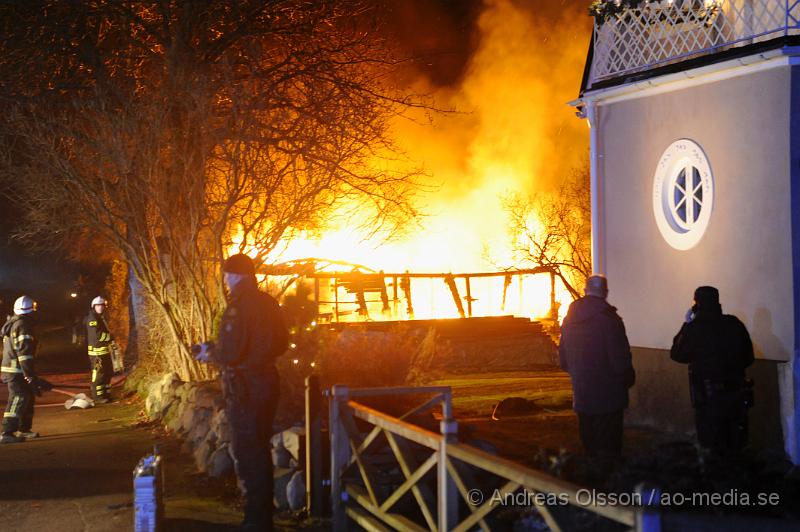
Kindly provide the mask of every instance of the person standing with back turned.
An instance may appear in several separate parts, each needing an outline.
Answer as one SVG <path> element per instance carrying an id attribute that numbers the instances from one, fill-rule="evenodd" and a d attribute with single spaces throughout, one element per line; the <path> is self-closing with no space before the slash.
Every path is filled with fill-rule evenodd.
<path id="1" fill-rule="evenodd" d="M 705 448 L 721 453 L 742 450 L 747 443 L 748 429 L 747 409 L 753 403 L 752 390 L 745 378 L 745 369 L 755 362 L 753 348 L 748 331 L 742 322 L 734 316 L 723 314 L 719 300 L 719 292 L 715 287 L 702 286 L 695 289 L 693 306 L 686 314 L 685 321 L 680 330 L 674 338 L 670 357 L 677 362 L 689 364 L 690 397 L 695 411 L 695 422 L 699 443 Z"/>
<path id="2" fill-rule="evenodd" d="M 200 362 L 211 362 L 220 366 L 227 415 L 232 429 L 232 448 L 235 459 L 236 472 L 244 491 L 245 505 L 244 519 L 241 529 L 255 531 L 272 530 L 273 486 L 273 467 L 270 451 L 270 439 L 279 396 L 279 379 L 274 360 L 288 348 L 288 331 L 280 307 L 274 298 L 258 289 L 253 261 L 244 254 L 230 256 L 223 264 L 224 281 L 229 291 L 229 301 L 222 318 L 217 343 L 207 342 L 192 348 Z"/>
<path id="3" fill-rule="evenodd" d="M 628 404 L 628 389 L 634 384 L 635 378 L 630 349 L 623 322 L 615 308 L 606 302 L 608 291 L 606 277 L 594 275 L 586 279 L 585 296 L 571 303 L 562 325 L 559 352 L 560 366 L 570 374 L 573 387 L 573 405 L 578 417 L 580 438 L 588 455 L 613 457 L 621 454 L 623 435 L 623 413 Z"/>

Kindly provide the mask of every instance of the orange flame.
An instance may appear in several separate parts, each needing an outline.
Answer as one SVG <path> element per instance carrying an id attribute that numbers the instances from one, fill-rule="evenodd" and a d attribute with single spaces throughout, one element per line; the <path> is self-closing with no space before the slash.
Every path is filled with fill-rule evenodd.
<path id="1" fill-rule="evenodd" d="M 515 263 L 508 231 L 510 221 L 502 205 L 502 196 L 512 193 L 552 192 L 559 177 L 581 164 L 587 148 L 586 129 L 565 103 L 575 97 L 591 32 L 591 22 L 583 5 L 564 7 L 563 2 L 544 0 L 526 8 L 508 0 L 487 0 L 485 9 L 478 21 L 481 43 L 470 62 L 465 79 L 457 90 L 430 89 L 421 78 L 419 85 L 424 92 L 436 92 L 440 103 L 471 112 L 440 117 L 433 128 L 406 121 L 396 123 L 396 135 L 408 154 L 423 164 L 441 186 L 422 207 L 430 214 L 422 220 L 422 228 L 410 236 L 386 243 L 376 239 L 367 240 L 351 225 L 329 229 L 320 236 L 303 235 L 290 241 L 280 255 L 268 258 L 273 262 L 315 257 L 349 262 L 388 272 L 441 273 L 487 272 L 532 266 Z M 503 306 L 504 277 L 472 279 L 470 285 L 473 316 L 509 314 L 534 318 L 545 316 L 550 309 L 551 276 L 545 274 L 513 277 Z M 440 279 L 414 279 L 411 289 L 415 318 L 459 317 L 450 288 Z M 558 282 L 556 296 L 562 315 L 572 298 Z M 402 299 L 387 317 L 409 318 Z M 338 296 L 353 310 L 353 295 L 338 287 Z M 370 318 L 385 319 L 378 303 L 370 303 Z M 456 282 L 462 299 L 467 295 L 463 279 Z M 360 319 L 353 311 L 339 319 Z M 320 299 L 337 297 L 331 292 Z M 390 299 L 396 287 L 389 285 Z"/>

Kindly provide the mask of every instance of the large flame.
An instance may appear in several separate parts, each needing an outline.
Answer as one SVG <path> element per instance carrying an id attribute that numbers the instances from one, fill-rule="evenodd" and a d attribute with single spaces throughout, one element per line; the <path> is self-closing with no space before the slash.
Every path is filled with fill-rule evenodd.
<path id="1" fill-rule="evenodd" d="M 575 119 L 565 102 L 573 98 L 578 86 L 592 23 L 582 6 L 563 7 L 563 3 L 544 0 L 535 8 L 523 8 L 508 0 L 488 0 L 478 22 L 481 43 L 471 60 L 464 80 L 457 89 L 435 89 L 439 102 L 468 112 L 440 117 L 433 128 L 413 122 L 397 122 L 397 136 L 411 157 L 422 162 L 441 187 L 423 207 L 429 214 L 412 235 L 386 243 L 380 238 L 368 239 L 356 229 L 363 220 L 332 228 L 318 236 L 300 235 L 270 261 L 287 261 L 312 257 L 348 262 L 391 273 L 453 273 L 482 272 L 531 267 L 515 262 L 508 233 L 509 217 L 503 208 L 502 197 L 510 193 L 552 192 L 559 177 L 581 164 L 586 152 L 586 127 Z M 546 274 L 513 276 L 503 305 L 504 277 L 473 278 L 470 282 L 472 316 L 511 314 L 535 318 L 547 315 L 551 307 L 551 277 Z M 450 288 L 440 279 L 413 279 L 411 290 L 415 318 L 459 317 Z M 340 299 L 340 320 L 366 319 L 356 313 L 355 297 L 339 287 L 337 295 L 327 279 L 322 281 L 321 300 Z M 370 303 L 369 319 L 408 319 L 405 300 L 400 300 L 386 315 L 377 302 Z M 555 293 L 563 313 L 572 298 L 559 282 Z M 460 297 L 467 296 L 464 279 L 457 281 Z M 334 315 L 331 304 L 323 304 L 319 310 Z M 389 298 L 396 290 L 389 279 Z M 241 236 L 233 242 L 236 249 L 241 244 Z"/>

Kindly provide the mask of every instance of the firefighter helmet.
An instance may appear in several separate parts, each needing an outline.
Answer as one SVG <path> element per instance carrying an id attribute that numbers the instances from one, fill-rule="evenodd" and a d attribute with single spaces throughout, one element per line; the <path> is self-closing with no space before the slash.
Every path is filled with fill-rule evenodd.
<path id="1" fill-rule="evenodd" d="M 19 315 L 29 314 L 37 310 L 37 303 L 30 296 L 24 295 L 16 299 L 13 310 L 14 310 L 14 314 Z"/>
<path id="2" fill-rule="evenodd" d="M 107 305 L 107 300 L 105 299 L 101 296 L 97 296 L 92 300 L 91 305 L 93 307 L 97 305 Z"/>

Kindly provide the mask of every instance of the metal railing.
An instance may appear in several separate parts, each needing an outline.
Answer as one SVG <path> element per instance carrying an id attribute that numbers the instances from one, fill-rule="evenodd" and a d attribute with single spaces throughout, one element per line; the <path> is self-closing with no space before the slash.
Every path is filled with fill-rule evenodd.
<path id="1" fill-rule="evenodd" d="M 643 71 L 693 58 L 784 36 L 800 34 L 800 0 L 661 0 L 642 3 L 637 9 L 628 9 L 604 21 L 595 20 L 594 37 L 594 51 L 590 74 L 589 87 L 599 81 Z"/>
<path id="2" fill-rule="evenodd" d="M 645 512 L 635 507 L 587 504 L 578 498 L 581 487 L 457 441 L 457 424 L 452 418 L 452 401 L 450 387 L 385 388 L 353 389 L 334 385 L 329 395 L 331 454 L 331 505 L 334 530 L 347 530 L 348 519 L 368 530 L 386 530 L 387 526 L 396 530 L 467 531 L 477 526 L 484 530 L 492 530 L 486 517 L 500 505 L 503 498 L 523 489 L 532 494 L 555 494 L 563 501 L 632 528 L 641 529 Z M 411 394 L 426 394 L 434 396 L 400 417 L 391 416 L 357 402 L 354 398 Z M 441 405 L 442 415 L 439 434 L 412 424 L 405 419 Z M 483 487 L 474 483 L 474 471 L 487 473 L 502 480 L 497 495 L 476 500 L 475 493 Z M 531 500 L 551 530 L 561 530 L 552 510 L 535 495 Z M 403 476 L 379 486 L 378 477 L 391 469 L 398 469 Z M 388 446 L 393 460 L 382 467 L 376 466 L 374 458 Z M 413 498 L 416 507 L 402 512 L 392 510 L 409 493 Z M 367 434 L 357 428 L 356 419 L 371 428 Z M 431 476 L 435 468 L 435 497 Z M 458 515 L 462 508 L 468 508 L 467 515 Z M 420 458 L 421 451 L 429 452 L 428 457 Z"/>

